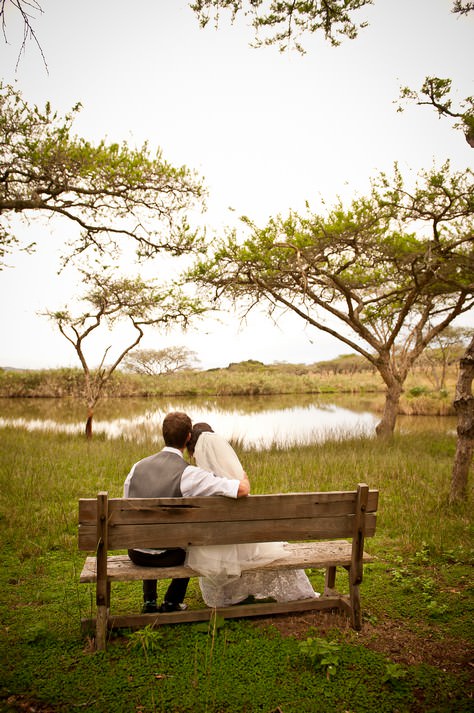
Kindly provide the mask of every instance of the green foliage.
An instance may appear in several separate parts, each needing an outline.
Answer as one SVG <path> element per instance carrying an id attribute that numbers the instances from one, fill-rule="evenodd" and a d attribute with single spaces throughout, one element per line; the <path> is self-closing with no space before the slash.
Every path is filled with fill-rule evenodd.
<path id="1" fill-rule="evenodd" d="M 0 83 L 0 174 L 9 180 L 2 180 L 0 194 L 0 265 L 10 251 L 19 246 L 10 217 L 15 214 L 28 218 L 31 212 L 44 214 L 45 218 L 55 216 L 66 217 L 83 229 L 76 239 L 74 248 L 78 253 L 94 245 L 101 253 L 107 250 L 115 256 L 121 239 L 132 238 L 141 256 L 149 256 L 163 250 L 176 254 L 199 249 L 200 242 L 196 233 L 190 230 L 186 220 L 186 211 L 201 204 L 204 190 L 201 183 L 187 167 L 175 168 L 164 160 L 160 151 L 151 156 L 147 143 L 137 150 L 125 144 L 109 144 L 103 141 L 95 145 L 72 134 L 73 122 L 81 107 L 79 103 L 63 118 L 47 103 L 44 109 L 26 104 L 18 90 L 11 86 Z"/>
<path id="2" fill-rule="evenodd" d="M 429 389 L 425 386 L 415 386 L 410 389 L 408 393 L 411 397 L 415 397 L 415 398 L 425 394 L 429 393 Z"/>
<path id="3" fill-rule="evenodd" d="M 359 29 L 366 27 L 366 22 L 358 23 L 354 18 L 355 12 L 365 6 L 372 4 L 372 0 L 329 0 L 323 3 L 307 2 L 284 2 L 273 0 L 248 0 L 247 4 L 239 0 L 195 0 L 191 5 L 197 16 L 201 26 L 205 27 L 214 15 L 216 27 L 219 22 L 222 10 L 229 10 L 233 22 L 241 11 L 246 17 L 250 17 L 255 34 L 254 47 L 277 45 L 281 52 L 294 47 L 298 52 L 305 53 L 300 39 L 303 35 L 323 32 L 325 38 L 334 46 L 339 45 L 342 38 L 354 39 L 358 34 Z"/>
<path id="4" fill-rule="evenodd" d="M 455 120 L 453 125 L 455 129 L 462 130 L 469 145 L 474 148 L 474 97 L 470 96 L 463 100 L 457 109 L 453 109 L 452 99 L 450 98 L 450 94 L 453 80 L 427 76 L 420 90 L 416 91 L 406 87 L 401 88 L 400 94 L 400 98 L 403 102 L 407 100 L 414 101 L 419 105 L 427 105 L 432 107 L 437 111 L 440 116 L 445 116 Z M 472 11 L 472 5 L 469 9 L 465 10 L 466 13 Z M 401 104 L 398 110 L 403 112 L 403 107 Z M 464 12 L 460 8 L 454 12 Z"/>
<path id="5" fill-rule="evenodd" d="M 141 629 L 128 634 L 128 646 L 131 650 L 141 652 L 144 654 L 147 659 L 149 654 L 158 652 L 163 645 L 163 633 L 149 625 Z"/>
<path id="6" fill-rule="evenodd" d="M 328 641 L 321 638 L 312 638 L 310 637 L 305 640 L 299 642 L 299 648 L 302 654 L 310 659 L 313 666 L 317 669 L 322 669 L 325 673 L 328 680 L 331 676 L 335 675 L 339 664 L 339 659 L 340 645 L 333 641 Z"/>
<path id="7" fill-rule="evenodd" d="M 389 436 L 394 430 L 398 404 L 408 374 L 425 349 L 460 315 L 474 307 L 474 257 L 472 236 L 474 228 L 474 173 L 470 170 L 453 173 L 448 161 L 440 168 L 421 172 L 414 188 L 408 188 L 397 165 L 392 176 L 381 174 L 373 181 L 370 195 L 355 199 L 347 209 L 340 201 L 323 215 L 311 213 L 309 206 L 306 214 L 272 218 L 264 228 L 260 228 L 247 218 L 242 218 L 245 234 L 240 238 L 234 230 L 214 246 L 214 254 L 200 261 L 188 274 L 207 294 L 209 287 L 238 304 L 244 303 L 250 308 L 265 301 L 271 318 L 275 319 L 279 311 L 292 310 L 305 324 L 334 336 L 377 369 L 387 388 L 386 408 L 377 430 L 378 435 Z"/>
<path id="8" fill-rule="evenodd" d="M 223 628 L 227 624 L 224 618 L 214 613 L 210 618 L 209 622 L 205 622 L 197 624 L 196 623 L 194 629 L 198 632 L 207 634 L 214 633 L 218 630 Z"/>
<path id="9" fill-rule="evenodd" d="M 427 573 L 431 567 L 433 559 L 430 549 L 424 541 L 420 550 L 416 551 L 412 557 L 407 559 L 406 565 L 391 570 L 392 583 L 399 587 L 406 594 L 416 594 L 420 606 L 424 607 L 426 614 L 429 618 L 438 618 L 444 616 L 449 611 L 449 607 L 446 603 L 440 604 L 435 597 L 439 594 L 438 585 L 435 579 Z M 403 563 L 403 558 L 399 557 L 397 561 L 401 564 Z"/>
<path id="10" fill-rule="evenodd" d="M 86 434 L 90 437 L 92 433 L 91 424 L 95 407 L 104 393 L 105 386 L 119 365 L 134 347 L 140 343 L 146 327 L 157 327 L 166 328 L 173 324 L 180 324 L 184 328 L 192 318 L 203 313 L 206 309 L 195 299 L 189 298 L 176 286 L 157 287 L 153 280 L 146 284 L 141 277 L 129 278 L 116 277 L 109 272 L 84 273 L 84 281 L 89 288 L 82 300 L 91 307 L 77 316 L 73 316 L 66 310 L 45 313 L 57 326 L 60 332 L 70 343 L 74 349 L 84 372 L 84 386 L 83 397 L 87 407 L 87 417 Z M 106 348 L 98 369 L 92 369 L 87 359 L 84 342 L 99 329 L 110 329 L 118 320 L 123 320 L 131 327 L 127 340 L 115 349 L 115 353 L 110 362 L 106 363 L 111 347 Z"/>
<path id="11" fill-rule="evenodd" d="M 388 663 L 386 666 L 386 670 L 383 679 L 382 678 L 383 683 L 388 683 L 395 687 L 399 685 L 399 683 L 405 679 L 407 675 L 407 670 L 400 665 L 396 663 Z"/>

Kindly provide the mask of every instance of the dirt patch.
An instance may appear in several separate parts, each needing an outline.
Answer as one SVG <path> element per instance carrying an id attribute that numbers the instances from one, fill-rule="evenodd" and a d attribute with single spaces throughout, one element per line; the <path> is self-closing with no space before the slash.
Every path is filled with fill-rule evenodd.
<path id="1" fill-rule="evenodd" d="M 48 704 L 43 704 L 26 698 L 22 696 L 10 696 L 5 702 L 6 706 L 7 706 L 5 710 L 14 713 L 55 713 L 55 709 Z"/>
<path id="2" fill-rule="evenodd" d="M 359 643 L 395 662 L 406 665 L 415 665 L 423 663 L 451 672 L 467 671 L 474 682 L 474 646 L 464 640 L 442 637 L 438 632 L 434 633 L 428 628 L 424 631 L 414 632 L 400 622 L 386 619 L 376 624 L 364 623 L 362 632 L 355 632 L 350 626 L 347 617 L 337 613 L 309 612 L 304 614 L 276 616 L 254 620 L 258 627 L 274 626 L 282 635 L 298 638 L 307 638 L 310 626 L 321 636 L 326 636 L 337 630 L 348 643 Z"/>

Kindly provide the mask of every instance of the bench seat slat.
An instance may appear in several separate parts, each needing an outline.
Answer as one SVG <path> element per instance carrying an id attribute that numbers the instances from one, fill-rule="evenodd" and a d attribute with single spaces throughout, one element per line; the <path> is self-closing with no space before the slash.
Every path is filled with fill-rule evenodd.
<path id="1" fill-rule="evenodd" d="M 259 571 L 266 570 L 324 568 L 337 565 L 342 566 L 351 564 L 351 544 L 346 541 L 335 541 L 299 543 L 289 543 L 285 545 L 285 556 L 279 559 L 258 567 Z M 132 563 L 127 555 L 108 556 L 107 573 L 108 581 L 136 581 L 146 579 L 163 579 L 199 576 L 197 572 L 186 566 L 162 567 L 164 568 L 141 567 Z M 96 582 L 96 558 L 92 556 L 86 558 L 80 578 L 80 583 Z M 371 561 L 371 557 L 365 552 L 363 558 L 364 564 Z"/>

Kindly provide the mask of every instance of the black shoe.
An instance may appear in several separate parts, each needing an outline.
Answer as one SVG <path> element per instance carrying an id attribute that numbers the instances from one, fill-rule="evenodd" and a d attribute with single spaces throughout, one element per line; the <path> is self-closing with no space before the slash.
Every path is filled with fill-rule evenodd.
<path id="1" fill-rule="evenodd" d="M 145 601 L 143 606 L 142 611 L 143 614 L 152 613 L 156 613 L 160 610 L 158 608 L 155 600 L 151 601 Z"/>
<path id="2" fill-rule="evenodd" d="M 159 607 L 158 611 L 162 613 L 166 613 L 176 611 L 183 611 L 187 609 L 187 605 L 183 603 L 179 603 L 164 601 Z"/>

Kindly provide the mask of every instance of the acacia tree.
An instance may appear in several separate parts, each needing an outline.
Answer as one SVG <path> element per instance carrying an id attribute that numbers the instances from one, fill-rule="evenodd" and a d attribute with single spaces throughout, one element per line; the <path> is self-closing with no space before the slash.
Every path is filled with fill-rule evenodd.
<path id="1" fill-rule="evenodd" d="M 368 21 L 357 22 L 357 11 L 366 6 L 374 4 L 378 0 L 317 0 L 309 2 L 290 0 L 195 0 L 191 5 L 202 27 L 206 26 L 213 17 L 217 28 L 223 10 L 229 10 L 233 22 L 239 13 L 249 17 L 254 31 L 254 47 L 276 45 L 282 52 L 291 47 L 304 54 L 300 38 L 322 31 L 326 39 L 334 46 L 339 45 L 342 37 L 353 39 L 357 37 L 360 29 L 367 27 Z M 464 0 L 453 0 L 452 13 L 467 14 L 474 9 L 474 3 Z"/>
<path id="2" fill-rule="evenodd" d="M 121 239 L 130 238 L 135 242 L 139 256 L 148 257 L 162 250 L 180 254 L 196 247 L 197 237 L 188 227 L 185 212 L 202 203 L 203 185 L 187 167 L 174 168 L 164 160 L 160 151 L 151 157 L 147 144 L 138 150 L 130 148 L 125 144 L 107 144 L 104 140 L 96 145 L 72 135 L 72 124 L 81 104 L 76 105 L 69 114 L 61 118 L 47 103 L 44 109 L 29 106 L 15 88 L 0 83 L 0 266 L 8 252 L 20 245 L 9 218 L 18 214 L 26 220 L 31 216 L 66 218 L 78 227 L 81 236 L 75 240 L 73 251 L 79 253 L 92 246 L 101 251 L 117 251 Z"/>
<path id="3" fill-rule="evenodd" d="M 469 328 L 449 326 L 433 340 L 430 349 L 426 349 L 418 361 L 418 365 L 422 368 L 434 385 L 435 389 L 442 390 L 446 388 L 446 377 L 448 365 L 458 362 L 461 354 L 465 351 L 467 343 L 470 341 L 472 332 Z"/>
<path id="4" fill-rule="evenodd" d="M 125 358 L 123 364 L 126 369 L 134 373 L 150 375 L 155 375 L 171 373 L 185 369 L 189 369 L 197 361 L 197 353 L 184 346 L 172 346 L 160 350 L 152 349 L 137 349 L 129 353 Z"/>
<path id="5" fill-rule="evenodd" d="M 474 188 L 471 170 L 452 175 L 447 162 L 441 169 L 422 173 L 416 186 L 410 191 L 397 168 L 392 179 L 383 174 L 373 183 L 370 196 L 353 200 L 349 210 L 338 204 L 324 216 L 291 214 L 286 220 L 279 216 L 262 229 L 244 217 L 251 236 L 241 241 L 234 230 L 218 243 L 212 256 L 199 262 L 192 272 L 192 277 L 207 290 L 212 285 L 217 299 L 226 297 L 236 301 L 247 300 L 248 308 L 264 302 L 275 318 L 278 307 L 293 312 L 310 325 L 335 337 L 364 357 L 378 370 L 386 385 L 385 408 L 376 432 L 382 436 L 393 434 L 399 401 L 408 372 L 427 345 L 461 314 L 474 305 Z"/>
<path id="6" fill-rule="evenodd" d="M 434 108 L 440 116 L 445 116 L 454 120 L 454 128 L 463 131 L 467 142 L 470 146 L 474 148 L 474 97 L 470 96 L 460 102 L 459 106 L 454 108 L 450 94 L 452 86 L 452 80 L 435 77 L 426 77 L 424 83 L 419 91 L 413 90 L 407 87 L 402 88 L 400 96 L 402 101 L 409 100 L 414 101 L 420 106 L 430 106 Z M 403 110 L 403 106 L 399 106 L 399 111 Z"/>
<path id="7" fill-rule="evenodd" d="M 218 28 L 222 10 L 230 11 L 232 23 L 240 12 L 250 18 L 255 34 L 254 47 L 277 45 L 282 52 L 291 47 L 304 54 L 299 37 L 322 31 L 326 39 L 334 46 L 340 45 L 341 38 L 355 39 L 360 29 L 368 25 L 367 21 L 357 22 L 354 18 L 354 14 L 363 7 L 374 4 L 374 0 L 317 0 L 309 2 L 290 0 L 195 0 L 189 4 L 195 13 L 202 28 L 206 27 L 212 18 Z M 38 0 L 0 0 L 0 20 L 4 36 L 6 40 L 5 5 L 11 5 L 21 13 L 24 25 L 24 35 L 19 57 L 24 50 L 28 39 L 34 40 L 41 52 L 46 67 L 46 62 L 31 21 L 31 10 L 43 11 Z M 463 15 L 474 10 L 474 3 L 467 0 L 453 0 L 452 12 Z"/>
<path id="8" fill-rule="evenodd" d="M 197 0 L 190 5 L 199 19 L 201 27 L 205 27 L 213 16 L 217 27 L 223 9 L 230 11 L 232 23 L 240 12 L 250 18 L 255 34 L 255 41 L 253 46 L 258 47 L 269 45 L 277 45 L 281 52 L 293 47 L 303 54 L 304 50 L 298 38 L 304 35 L 322 31 L 326 39 L 334 46 L 339 45 L 342 38 L 354 39 L 358 34 L 359 30 L 366 27 L 368 23 L 364 21 L 359 23 L 354 19 L 353 14 L 362 7 L 373 4 L 373 0 L 326 0 L 322 2 L 303 2 L 271 0 L 210 0 Z"/>
<path id="9" fill-rule="evenodd" d="M 85 376 L 84 395 L 87 408 L 86 435 L 89 439 L 92 435 L 92 425 L 95 407 L 103 394 L 104 387 L 126 355 L 140 343 L 146 327 L 158 327 L 165 328 L 177 324 L 186 327 L 192 318 L 203 313 L 204 309 L 197 300 L 189 298 L 176 287 L 157 288 L 153 282 L 146 283 L 140 278 L 115 278 L 106 273 L 84 273 L 84 281 L 89 288 L 81 299 L 89 305 L 87 310 L 74 317 L 68 309 L 49 311 L 45 313 L 57 326 L 60 332 L 72 345 L 80 361 Z M 109 329 L 120 320 L 127 322 L 131 329 L 128 340 L 109 364 L 105 364 L 111 347 L 105 349 L 98 368 L 91 368 L 85 353 L 85 340 L 99 329 Z"/>

